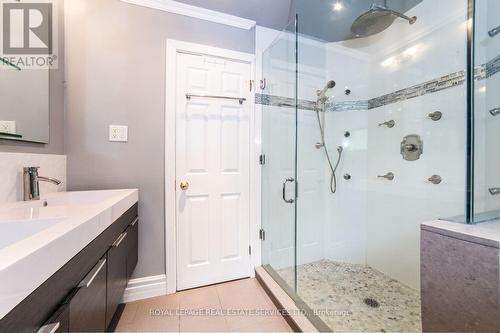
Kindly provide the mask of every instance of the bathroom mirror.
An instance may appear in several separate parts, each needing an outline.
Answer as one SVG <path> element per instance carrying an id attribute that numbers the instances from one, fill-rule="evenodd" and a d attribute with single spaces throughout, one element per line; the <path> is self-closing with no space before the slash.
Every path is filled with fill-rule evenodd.
<path id="1" fill-rule="evenodd" d="M 6 69 L 2 66 L 0 77 L 0 140 L 10 140 L 34 142 L 39 143 L 48 143 L 49 139 L 49 69 L 42 69 L 20 70 L 16 68 Z"/>

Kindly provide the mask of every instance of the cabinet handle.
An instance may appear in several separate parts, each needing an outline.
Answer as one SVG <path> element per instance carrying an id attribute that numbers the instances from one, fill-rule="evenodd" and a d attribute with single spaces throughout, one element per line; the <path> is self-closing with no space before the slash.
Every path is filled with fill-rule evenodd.
<path id="1" fill-rule="evenodd" d="M 89 288 L 93 282 L 105 265 L 106 263 L 106 259 L 101 259 L 98 263 L 93 270 L 89 273 L 85 279 L 81 281 L 78 287 L 80 288 L 85 287 L 85 288 Z"/>
<path id="2" fill-rule="evenodd" d="M 131 226 L 135 226 L 139 219 L 138 217 L 129 225 Z"/>
<path id="3" fill-rule="evenodd" d="M 112 246 L 115 247 L 119 247 L 120 245 L 127 235 L 127 232 L 124 232 L 113 244 Z"/>
<path id="4" fill-rule="evenodd" d="M 58 322 L 56 323 L 54 323 L 43 326 L 36 332 L 38 333 L 54 333 L 59 329 L 60 325 L 60 323 Z"/>

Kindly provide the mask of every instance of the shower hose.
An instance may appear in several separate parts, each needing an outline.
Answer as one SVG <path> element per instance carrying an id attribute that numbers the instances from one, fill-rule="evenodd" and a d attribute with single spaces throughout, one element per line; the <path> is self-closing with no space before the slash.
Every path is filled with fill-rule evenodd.
<path id="1" fill-rule="evenodd" d="M 338 159 L 334 167 L 325 140 L 325 133 L 324 128 L 325 130 L 324 124 L 321 120 L 320 112 L 324 111 L 322 108 L 324 109 L 325 104 L 321 103 L 323 107 L 316 107 L 316 112 L 319 128 L 320 129 L 321 143 L 325 151 L 329 167 L 331 172 L 330 185 L 330 193 L 335 194 L 337 190 L 337 183 L 336 172 L 341 161 L 343 149 L 340 145 L 337 150 L 338 152 Z"/>

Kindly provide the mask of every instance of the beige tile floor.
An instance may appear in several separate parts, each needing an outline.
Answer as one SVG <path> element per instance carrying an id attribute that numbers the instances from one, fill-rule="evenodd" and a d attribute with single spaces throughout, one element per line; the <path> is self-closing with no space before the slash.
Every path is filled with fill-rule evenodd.
<path id="1" fill-rule="evenodd" d="M 276 308 L 256 279 L 246 279 L 227 283 L 180 292 L 176 294 L 148 299 L 127 304 L 115 332 L 292 332 L 290 327 L 279 313 L 275 313 Z M 256 311 L 260 312 L 254 315 L 250 312 Z M 225 313 L 227 309 L 231 313 Z"/>

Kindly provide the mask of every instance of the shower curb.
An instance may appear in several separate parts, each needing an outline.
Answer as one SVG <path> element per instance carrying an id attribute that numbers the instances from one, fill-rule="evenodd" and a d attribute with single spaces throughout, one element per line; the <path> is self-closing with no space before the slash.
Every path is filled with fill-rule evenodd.
<path id="1" fill-rule="evenodd" d="M 282 315 L 289 325 L 290 325 L 294 332 L 322 332 L 315 327 L 303 313 L 299 308 L 294 301 L 280 286 L 263 267 L 257 267 L 255 270 L 257 279 L 273 302 L 279 310 L 283 311 Z M 331 330 L 326 331 L 331 333 Z M 284 312 L 288 311 L 288 313 Z"/>

